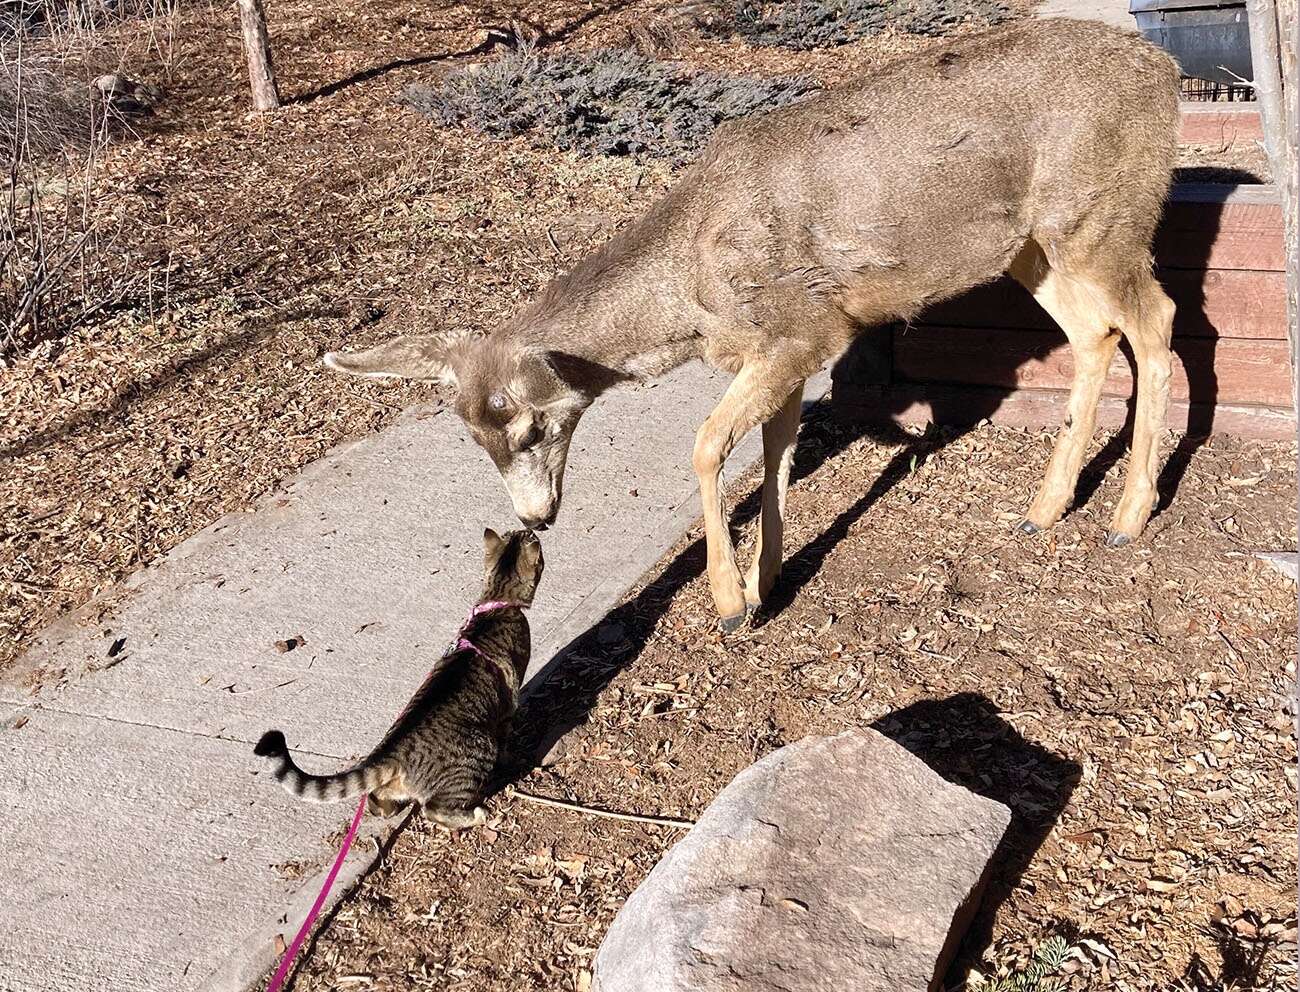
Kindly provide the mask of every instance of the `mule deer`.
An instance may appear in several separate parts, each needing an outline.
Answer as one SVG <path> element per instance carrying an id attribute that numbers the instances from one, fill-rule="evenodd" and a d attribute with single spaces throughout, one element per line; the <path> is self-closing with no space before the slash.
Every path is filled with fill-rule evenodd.
<path id="1" fill-rule="evenodd" d="M 1178 120 L 1178 76 L 1173 60 L 1137 37 L 1093 22 L 1036 19 L 951 41 L 882 67 L 869 79 L 719 130 L 699 162 L 646 215 L 548 286 L 531 306 L 488 336 L 449 342 L 406 336 L 355 354 L 327 354 L 326 365 L 353 374 L 440 380 L 458 386 L 457 411 L 500 470 L 521 521 L 542 528 L 556 517 L 570 438 L 583 410 L 619 381 L 651 377 L 697 357 L 736 376 L 697 434 L 693 457 L 703 504 L 710 587 L 725 629 L 733 629 L 767 594 L 780 571 L 783 510 L 805 379 L 840 353 L 863 328 L 913 316 L 925 306 L 1010 272 L 1066 332 L 1077 365 L 1065 420 L 1040 488 L 1019 527 L 1030 534 L 1059 520 L 1074 492 L 1104 381 L 1121 333 L 1130 342 L 1137 365 L 1137 398 L 1129 471 L 1106 543 L 1117 547 L 1139 536 L 1155 504 L 1158 443 L 1167 408 L 1173 305 L 1153 278 L 1150 245 L 1171 177 Z M 744 578 L 735 561 L 719 487 L 722 464 L 741 436 L 762 424 L 765 467 L 756 555 Z"/>

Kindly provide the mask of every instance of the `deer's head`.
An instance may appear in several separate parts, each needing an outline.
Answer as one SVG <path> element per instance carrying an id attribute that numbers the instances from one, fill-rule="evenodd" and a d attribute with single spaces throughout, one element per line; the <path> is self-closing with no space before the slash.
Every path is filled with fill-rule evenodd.
<path id="1" fill-rule="evenodd" d="M 334 352 L 324 355 L 325 366 L 344 373 L 369 377 L 393 377 L 442 382 L 457 389 L 455 408 L 476 442 L 487 452 L 501 474 L 519 520 L 529 529 L 545 529 L 557 516 L 568 452 L 574 429 L 593 395 L 567 383 L 556 370 L 558 356 L 547 351 L 494 342 L 489 338 L 462 339 L 448 343 L 431 338 L 399 337 L 368 350 L 347 354 Z"/>

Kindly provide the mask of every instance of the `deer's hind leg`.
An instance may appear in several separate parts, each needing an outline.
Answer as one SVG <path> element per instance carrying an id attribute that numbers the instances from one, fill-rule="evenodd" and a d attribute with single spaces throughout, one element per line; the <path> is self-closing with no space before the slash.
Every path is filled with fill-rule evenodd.
<path id="1" fill-rule="evenodd" d="M 1157 502 L 1156 481 L 1160 463 L 1160 436 L 1166 425 L 1172 364 L 1171 340 L 1175 306 L 1146 267 L 1135 274 L 1119 296 L 1119 327 L 1133 349 L 1137 375 L 1137 397 L 1129 464 L 1123 495 L 1115 510 L 1106 543 L 1113 548 L 1127 544 L 1141 534 Z"/>
<path id="2" fill-rule="evenodd" d="M 1095 431 L 1096 409 L 1119 340 L 1105 292 L 1085 277 L 1065 274 L 1052 268 L 1036 243 L 1031 241 L 1011 265 L 1010 274 L 1029 290 L 1039 304 L 1065 332 L 1074 357 L 1075 371 L 1067 406 L 1067 417 L 1057 437 L 1043 482 L 1018 529 L 1031 534 L 1057 523 L 1073 498 L 1086 450 Z"/>

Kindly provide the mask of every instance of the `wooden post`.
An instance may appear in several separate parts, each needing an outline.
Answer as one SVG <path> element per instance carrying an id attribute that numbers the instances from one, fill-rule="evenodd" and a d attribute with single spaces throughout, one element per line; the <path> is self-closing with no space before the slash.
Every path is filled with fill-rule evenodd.
<path id="1" fill-rule="evenodd" d="M 261 0 L 237 0 L 244 46 L 247 58 L 254 108 L 260 112 L 276 109 L 281 105 L 274 69 L 264 11 Z"/>
<path id="2" fill-rule="evenodd" d="M 1288 335 L 1290 344 L 1293 406 L 1297 399 L 1298 296 L 1297 282 L 1300 278 L 1297 248 L 1300 202 L 1297 186 L 1297 119 L 1300 115 L 1296 100 L 1300 94 L 1296 79 L 1296 0 L 1247 0 L 1252 62 L 1253 84 L 1260 106 L 1263 137 L 1273 179 L 1279 190 L 1284 224 L 1284 252 L 1287 262 Z"/>
<path id="3" fill-rule="evenodd" d="M 1280 181 L 1284 211 L 1284 231 L 1287 271 L 1288 318 L 1292 359 L 1293 400 L 1298 402 L 1296 409 L 1300 410 L 1297 389 L 1297 378 L 1300 360 L 1297 350 L 1300 333 L 1300 205 L 1300 80 L 1297 76 L 1297 48 L 1300 44 L 1300 29 L 1297 25 L 1297 0 L 1276 0 L 1276 11 L 1279 30 L 1283 116 L 1285 120 L 1282 163 L 1284 178 Z"/>

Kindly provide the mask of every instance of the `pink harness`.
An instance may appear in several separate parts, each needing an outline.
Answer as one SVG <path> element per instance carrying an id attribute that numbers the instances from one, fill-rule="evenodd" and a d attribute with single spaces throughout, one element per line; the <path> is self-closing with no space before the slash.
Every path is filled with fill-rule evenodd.
<path id="1" fill-rule="evenodd" d="M 455 644 L 455 650 L 469 650 L 483 658 L 484 652 L 465 636 L 466 631 L 477 617 L 486 613 L 509 608 L 522 608 L 521 602 L 497 600 L 480 603 L 472 608 L 465 622 L 460 629 Z"/>
<path id="2" fill-rule="evenodd" d="M 350 826 L 334 863 L 326 877 L 320 892 L 291 944 L 287 949 L 273 977 L 267 987 L 267 992 L 278 992 L 296 955 L 313 925 L 342 866 L 356 835 L 367 805 L 368 796 L 363 794 Z M 474 606 L 459 631 L 453 650 L 469 650 L 481 657 L 485 657 L 484 652 L 466 636 L 466 632 L 476 618 L 486 613 L 509 608 L 522 608 L 523 604 L 512 601 L 486 601 Z"/>

